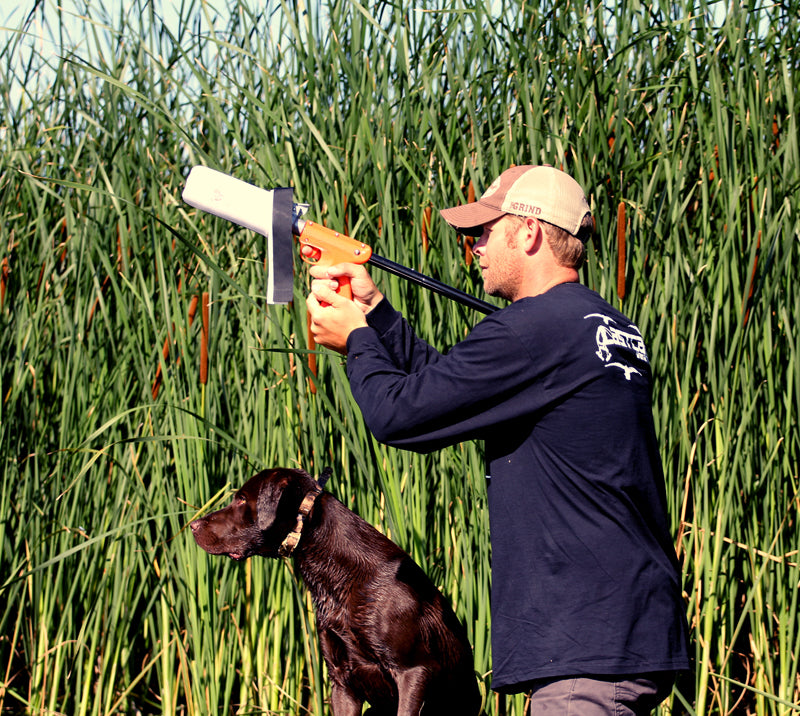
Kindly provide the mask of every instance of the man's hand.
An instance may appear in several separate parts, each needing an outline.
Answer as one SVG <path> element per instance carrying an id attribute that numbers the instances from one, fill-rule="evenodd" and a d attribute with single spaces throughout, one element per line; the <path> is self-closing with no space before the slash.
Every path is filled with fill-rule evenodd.
<path id="1" fill-rule="evenodd" d="M 316 280 L 312 283 L 311 292 L 307 298 L 307 308 L 310 318 L 310 329 L 316 343 L 345 355 L 347 339 L 351 332 L 357 328 L 367 326 L 365 312 L 354 302 L 336 293 L 326 280 Z"/>
<path id="2" fill-rule="evenodd" d="M 311 268 L 310 273 L 315 278 L 311 286 L 311 293 L 307 299 L 307 308 L 310 318 L 310 328 L 316 343 L 342 354 L 346 353 L 346 342 L 350 333 L 357 328 L 367 326 L 366 315 L 383 297 L 362 265 L 342 264 L 326 268 L 317 266 Z M 353 301 L 337 294 L 338 280 L 342 276 L 350 277 Z"/>
<path id="3" fill-rule="evenodd" d="M 364 266 L 356 264 L 344 263 L 327 267 L 316 265 L 311 265 L 309 272 L 314 279 L 327 280 L 331 289 L 335 291 L 338 287 L 338 277 L 348 277 L 350 281 L 353 301 L 366 314 L 382 300 L 383 296 L 374 283 Z M 310 247 L 303 246 L 302 250 L 305 256 L 314 250 Z"/>

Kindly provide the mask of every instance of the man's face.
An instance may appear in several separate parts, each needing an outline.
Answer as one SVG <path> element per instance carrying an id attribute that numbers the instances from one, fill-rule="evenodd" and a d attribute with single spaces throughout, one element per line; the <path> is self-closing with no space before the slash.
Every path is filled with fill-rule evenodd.
<path id="1" fill-rule="evenodd" d="M 518 295 L 522 280 L 521 253 L 519 233 L 526 228 L 524 220 L 512 215 L 506 215 L 484 225 L 482 233 L 473 246 L 472 251 L 477 258 L 483 275 L 484 289 L 488 294 L 514 301 Z"/>

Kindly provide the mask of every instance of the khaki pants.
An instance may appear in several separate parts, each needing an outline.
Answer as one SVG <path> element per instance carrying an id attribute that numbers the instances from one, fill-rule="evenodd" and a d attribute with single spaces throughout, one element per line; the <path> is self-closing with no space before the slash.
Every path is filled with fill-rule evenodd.
<path id="1" fill-rule="evenodd" d="M 623 676 L 571 677 L 543 680 L 534 683 L 531 693 L 528 716 L 648 716 L 671 692 L 676 677 L 671 671 L 658 673 Z"/>

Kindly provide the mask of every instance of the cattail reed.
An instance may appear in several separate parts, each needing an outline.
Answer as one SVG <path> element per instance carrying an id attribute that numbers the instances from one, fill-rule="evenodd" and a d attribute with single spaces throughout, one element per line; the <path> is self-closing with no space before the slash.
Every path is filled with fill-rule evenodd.
<path id="1" fill-rule="evenodd" d="M 626 210 L 624 202 L 619 202 L 617 208 L 617 294 L 620 300 L 625 299 L 626 287 Z"/>
<path id="2" fill-rule="evenodd" d="M 421 226 L 421 233 L 423 252 L 427 254 L 429 246 L 429 231 L 432 209 L 429 205 L 423 211 Z"/>
<path id="3" fill-rule="evenodd" d="M 474 238 L 471 236 L 464 235 L 463 238 L 465 254 L 464 257 L 467 267 L 472 265 L 474 256 L 473 255 L 472 250 L 474 243 Z M 467 201 L 470 203 L 475 201 L 476 194 L 473 180 L 469 181 L 467 193 Z"/>
<path id="4" fill-rule="evenodd" d="M 9 259 L 6 255 L 0 264 L 0 311 L 2 311 L 4 307 L 8 280 L 10 272 L 9 265 Z"/>
<path id="5" fill-rule="evenodd" d="M 205 291 L 202 295 L 202 322 L 201 341 L 200 360 L 199 379 L 201 384 L 205 386 L 208 380 L 208 351 L 209 329 L 209 308 L 209 293 Z"/>

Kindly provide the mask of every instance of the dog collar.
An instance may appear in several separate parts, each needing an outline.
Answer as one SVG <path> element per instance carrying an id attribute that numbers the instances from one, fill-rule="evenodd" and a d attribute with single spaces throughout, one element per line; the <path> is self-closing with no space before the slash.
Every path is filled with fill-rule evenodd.
<path id="1" fill-rule="evenodd" d="M 306 494 L 300 506 L 294 530 L 289 533 L 278 548 L 279 555 L 286 558 L 290 557 L 300 540 L 305 520 L 310 512 L 316 499 L 323 492 L 322 488 L 319 484 L 315 484 L 314 488 Z"/>

